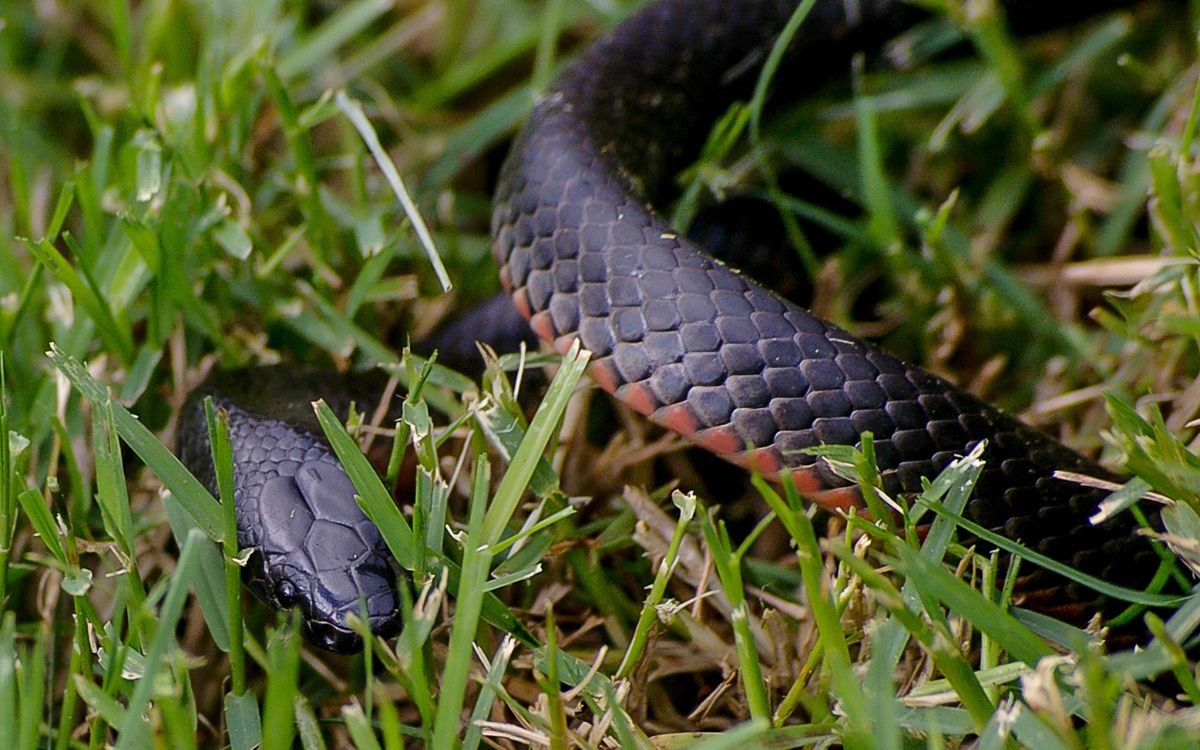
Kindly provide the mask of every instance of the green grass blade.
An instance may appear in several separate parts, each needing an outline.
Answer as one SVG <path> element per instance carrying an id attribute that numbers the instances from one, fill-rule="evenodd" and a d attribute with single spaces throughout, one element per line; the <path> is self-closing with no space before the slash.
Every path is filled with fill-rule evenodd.
<path id="1" fill-rule="evenodd" d="M 390 157 L 381 144 L 373 127 L 358 103 L 350 99 L 343 91 L 339 91 L 335 97 L 338 107 L 358 131 L 405 211 L 432 266 L 443 292 L 449 292 L 453 286 L 448 273 L 435 245 L 431 234 Z"/>
<path id="2" fill-rule="evenodd" d="M 192 530 L 182 548 L 177 565 L 161 607 L 157 614 L 154 635 L 146 655 L 144 671 L 136 684 L 118 731 L 117 750 L 143 746 L 136 743 L 145 725 L 142 717 L 147 710 L 158 670 L 164 665 L 168 650 L 175 642 L 175 627 L 181 613 L 198 560 L 197 551 L 204 538 L 200 531 Z"/>
<path id="3" fill-rule="evenodd" d="M 936 504 L 921 503 L 938 515 L 950 521 L 972 535 L 1011 554 L 1018 555 L 1027 562 L 1035 564 L 1087 587 L 1105 596 L 1133 603 L 1154 607 L 1176 607 L 1183 602 L 1182 597 L 1149 593 L 1115 585 L 1076 570 L 987 529 L 958 514 Z"/>
<path id="4" fill-rule="evenodd" d="M 484 517 L 490 480 L 490 466 L 485 456 L 481 454 L 476 457 L 476 466 L 470 502 L 470 518 L 463 544 L 462 572 L 457 585 L 456 607 L 432 735 L 432 746 L 450 748 L 458 743 L 460 718 L 474 654 L 474 643 L 483 601 L 484 585 L 487 580 L 493 553 L 484 540 Z"/>
<path id="5" fill-rule="evenodd" d="M 209 538 L 219 542 L 224 535 L 219 505 L 216 501 L 166 447 L 133 415 L 121 405 L 113 402 L 113 421 L 122 439 L 146 464 L 175 496 L 199 527 Z M 53 342 L 47 355 L 78 392 L 95 406 L 101 407 L 110 400 L 107 390 L 92 378 L 85 368 L 74 358 L 64 353 Z"/>
<path id="6" fill-rule="evenodd" d="M 314 411 L 327 439 L 357 490 L 361 493 L 358 497 L 359 503 L 365 513 L 380 530 L 393 555 L 401 566 L 411 570 L 417 558 L 416 545 L 411 527 L 397 506 L 373 467 L 324 400 L 314 403 Z"/>
<path id="7" fill-rule="evenodd" d="M 272 634 L 268 646 L 268 678 L 263 710 L 263 750 L 290 750 L 295 730 L 294 709 L 299 683 L 300 645 L 296 627 L 278 629 Z"/>
<path id="8" fill-rule="evenodd" d="M 485 519 L 482 543 L 491 545 L 499 541 L 532 477 L 544 450 L 555 432 L 577 383 L 588 363 L 590 353 L 581 349 L 577 340 L 563 359 L 562 366 L 549 388 L 496 490 Z"/>

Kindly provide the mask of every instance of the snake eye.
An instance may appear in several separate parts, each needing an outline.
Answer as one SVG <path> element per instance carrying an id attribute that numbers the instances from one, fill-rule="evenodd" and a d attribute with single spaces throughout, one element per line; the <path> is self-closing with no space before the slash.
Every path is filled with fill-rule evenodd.
<path id="1" fill-rule="evenodd" d="M 281 608 L 289 608 L 296 604 L 298 596 L 297 588 L 289 581 L 285 580 L 277 581 L 275 588 L 275 598 Z"/>

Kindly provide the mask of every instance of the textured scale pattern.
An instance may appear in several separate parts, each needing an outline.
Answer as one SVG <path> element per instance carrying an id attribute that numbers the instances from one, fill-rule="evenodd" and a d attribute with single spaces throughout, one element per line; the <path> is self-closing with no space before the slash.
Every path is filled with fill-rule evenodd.
<path id="1" fill-rule="evenodd" d="M 300 607 L 305 639 L 330 650 L 349 653 L 361 649 L 361 639 L 348 625 L 349 614 L 359 615 L 365 605 L 371 630 L 384 636 L 398 631 L 402 621 L 393 560 L 377 528 L 358 507 L 352 483 L 329 446 L 311 410 L 310 403 L 321 396 L 330 397 L 324 375 L 282 368 L 254 368 L 216 374 L 189 396 L 180 422 L 178 452 L 182 461 L 215 496 L 218 491 L 210 452 L 203 402 L 206 395 L 214 396 L 214 405 L 228 412 L 234 463 L 234 486 L 239 548 L 255 550 L 243 572 L 247 585 L 256 595 L 274 608 Z M 361 410 L 375 404 L 382 385 L 374 379 L 356 383 L 351 392 L 373 394 L 357 401 Z M 345 384 L 337 380 L 333 390 L 343 397 L 330 405 L 343 419 L 350 406 Z"/>
<path id="2" fill-rule="evenodd" d="M 922 482 L 986 438 L 985 466 L 968 517 L 1052 557 L 1114 582 L 1140 587 L 1150 579 L 1159 559 L 1126 515 L 1094 528 L 1087 519 L 1104 495 L 1052 478 L 1056 468 L 1107 477 L 1103 468 L 946 381 L 899 359 L 792 304 L 713 259 L 670 228 L 648 203 L 706 133 L 709 121 L 753 80 L 757 62 L 796 4 L 776 1 L 668 0 L 654 4 L 589 48 L 538 105 L 503 168 L 493 214 L 494 247 L 504 285 L 537 334 L 563 351 L 576 339 L 593 352 L 592 376 L 597 383 L 652 420 L 737 463 L 772 475 L 787 470 L 807 496 L 830 507 L 859 504 L 857 491 L 804 449 L 826 443 L 856 445 L 862 432 L 871 431 L 886 492 L 918 493 Z M 788 67 L 776 80 L 788 81 L 886 39 L 914 18 L 913 8 L 899 3 L 818 1 L 799 33 Z M 1022 580 L 1025 605 L 1077 621 L 1104 606 L 1096 594 L 1038 570 Z M 1019 21 L 1025 5 L 1010 8 Z"/>
<path id="3" fill-rule="evenodd" d="M 797 5 L 796 0 L 660 0 L 637 13 L 583 53 L 535 109 L 502 170 L 493 216 L 494 249 L 514 304 L 538 335 L 564 350 L 575 338 L 594 353 L 594 380 L 642 413 L 736 463 L 771 474 L 789 470 L 808 497 L 835 508 L 858 504 L 857 492 L 802 449 L 821 444 L 857 444 L 862 431 L 873 432 L 884 486 L 891 493 L 916 493 L 921 481 L 985 439 L 987 464 L 968 509 L 969 517 L 1056 559 L 1116 583 L 1139 587 L 1150 580 L 1158 560 L 1147 540 L 1135 534 L 1127 514 L 1094 528 L 1087 521 L 1101 495 L 1052 478 L 1057 468 L 1104 476 L 1102 468 L 952 385 L 798 308 L 714 260 L 673 231 L 651 207 L 672 175 L 695 153 L 714 118 L 747 92 L 774 39 Z M 239 543 L 256 550 L 245 573 L 249 586 L 272 607 L 300 607 L 306 638 L 333 650 L 352 651 L 361 644 L 344 619 L 366 601 L 372 630 L 388 635 L 401 624 L 393 562 L 378 533 L 359 511 L 348 479 L 328 448 L 308 404 L 322 395 L 343 415 L 355 393 L 360 404 L 372 403 L 383 382 L 279 367 L 217 373 L 189 397 L 179 427 L 179 455 L 209 490 L 216 492 L 202 404 L 208 394 L 232 416 Z M 912 4 L 898 0 L 816 0 L 775 80 L 793 95 L 815 87 L 859 50 L 869 51 L 922 17 Z M 1026 565 L 1021 588 L 1024 605 L 1075 621 L 1109 607 L 1094 594 Z M 1003 3 L 1012 27 L 1027 31 L 1074 20 L 1124 0 L 1007 1 Z M 438 345 L 469 337 L 452 328 Z M 490 307 L 489 324 L 511 315 Z"/>

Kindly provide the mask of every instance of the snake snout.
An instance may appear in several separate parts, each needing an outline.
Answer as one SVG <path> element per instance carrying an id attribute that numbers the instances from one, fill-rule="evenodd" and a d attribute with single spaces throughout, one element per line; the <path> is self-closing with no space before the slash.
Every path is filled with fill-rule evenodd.
<path id="1" fill-rule="evenodd" d="M 398 631 L 402 620 L 394 570 L 389 553 L 377 529 L 357 505 L 354 486 L 340 465 L 325 457 L 289 466 L 264 484 L 257 500 L 263 531 L 261 546 L 266 577 L 271 581 L 267 597 L 279 608 L 300 607 L 304 637 L 313 644 L 336 652 L 351 652 L 362 648 L 361 636 L 350 625 L 351 615 L 365 617 L 371 632 L 386 636 Z"/>

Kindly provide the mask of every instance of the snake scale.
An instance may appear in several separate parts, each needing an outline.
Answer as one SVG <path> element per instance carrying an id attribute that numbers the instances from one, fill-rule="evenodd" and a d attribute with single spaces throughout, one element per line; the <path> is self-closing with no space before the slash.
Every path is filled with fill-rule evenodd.
<path id="1" fill-rule="evenodd" d="M 1056 469 L 1109 477 L 1097 464 L 932 373 L 919 369 L 795 305 L 717 261 L 673 229 L 653 206 L 729 104 L 746 95 L 772 45 L 798 6 L 796 0 L 660 0 L 640 10 L 581 53 L 536 106 L 514 144 L 500 175 L 493 211 L 493 246 L 504 288 L 536 334 L 564 352 L 576 339 L 594 355 L 590 373 L 595 383 L 647 417 L 740 466 L 774 476 L 787 471 L 807 498 L 834 509 L 861 505 L 858 489 L 804 449 L 826 444 L 856 445 L 862 432 L 871 431 L 884 491 L 909 495 L 952 461 L 986 440 L 985 468 L 965 513 L 970 519 L 1058 560 L 1113 583 L 1144 587 L 1159 560 L 1126 513 L 1093 527 L 1088 520 L 1104 493 L 1053 478 Z M 258 550 L 247 576 L 252 588 L 273 607 L 299 606 L 308 639 L 333 650 L 352 651 L 361 645 L 345 618 L 365 605 L 373 631 L 394 633 L 401 620 L 392 564 L 385 546 L 353 500 L 353 490 L 314 422 L 307 403 L 318 394 L 330 398 L 329 385 L 317 375 L 277 368 L 266 374 L 243 371 L 216 375 L 190 398 L 180 428 L 180 456 L 213 489 L 200 396 L 211 395 L 232 414 L 240 544 Z M 816 0 L 790 45 L 775 85 L 793 97 L 844 74 L 854 53 L 872 50 L 926 16 L 911 4 L 881 0 Z M 1023 605 L 1077 622 L 1108 606 L 1096 593 L 1028 565 L 1021 586 Z M 1010 3 L 1002 4 L 1013 27 L 1030 31 L 1082 17 L 1114 2 Z"/>

